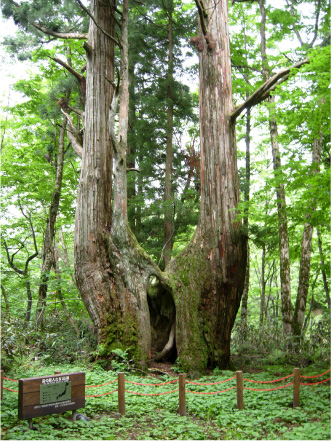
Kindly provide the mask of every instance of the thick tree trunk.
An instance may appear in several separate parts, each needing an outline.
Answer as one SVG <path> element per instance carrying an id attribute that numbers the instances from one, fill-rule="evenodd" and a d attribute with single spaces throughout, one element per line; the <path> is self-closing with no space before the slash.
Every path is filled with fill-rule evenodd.
<path id="1" fill-rule="evenodd" d="M 246 238 L 241 229 L 241 223 L 235 222 L 239 193 L 239 185 L 234 128 L 230 120 L 232 110 L 232 93 L 227 11 L 227 1 L 223 0 L 216 5 L 210 0 L 206 1 L 203 8 L 209 19 L 201 25 L 208 28 L 208 34 L 200 31 L 200 46 L 201 182 L 201 211 L 199 224 L 191 243 L 182 254 L 169 263 L 166 274 L 162 273 L 138 244 L 128 225 L 127 218 L 126 155 L 127 148 L 128 102 L 127 38 L 126 32 L 127 0 L 123 4 L 121 47 L 121 89 L 116 91 L 112 102 L 106 77 L 111 78 L 112 48 L 106 36 L 91 22 L 87 50 L 88 55 L 84 147 L 76 216 L 75 261 L 77 284 L 107 356 L 117 347 L 134 347 L 136 360 L 143 362 L 149 357 L 152 346 L 161 353 L 159 357 L 167 355 L 175 344 L 183 366 L 192 372 L 202 371 L 208 366 L 230 366 L 230 336 L 242 295 L 246 265 Z M 111 14 L 108 6 L 93 1 L 91 11 L 96 20 L 108 33 L 112 33 Z M 116 137 L 114 124 L 118 91 L 121 95 L 118 130 Z M 109 144 L 108 131 L 113 145 L 113 210 L 110 204 L 112 151 Z M 110 105 L 109 122 L 106 114 Z M 151 283 L 153 276 L 159 283 Z"/>
<path id="2" fill-rule="evenodd" d="M 112 170 L 112 152 L 108 127 L 108 117 L 112 94 L 112 87 L 105 77 L 113 80 L 114 44 L 91 20 L 89 29 L 88 42 L 85 46 L 87 56 L 86 79 L 85 129 L 80 179 L 78 190 L 75 227 L 75 273 L 77 286 L 83 301 L 93 321 L 96 331 L 99 336 L 107 321 L 107 316 L 111 310 L 116 317 L 118 301 L 114 289 L 108 245 L 111 222 Z M 91 12 L 99 24 L 106 32 L 113 34 L 113 21 L 109 5 L 103 4 L 95 0 L 91 4 Z"/>
<path id="3" fill-rule="evenodd" d="M 297 295 L 293 318 L 293 331 L 296 336 L 300 337 L 304 320 L 309 287 L 311 254 L 312 248 L 313 225 L 309 221 L 311 218 L 311 212 L 316 210 L 316 202 L 312 201 L 311 205 L 307 214 L 302 238 L 300 266 L 298 290 Z M 312 163 L 315 167 L 312 173 L 314 174 L 318 173 L 321 159 L 322 140 L 323 138 L 321 133 L 320 135 L 320 139 L 314 139 L 313 146 Z"/>
<path id="4" fill-rule="evenodd" d="M 112 97 L 110 82 L 113 76 L 113 63 L 114 47 L 110 39 L 91 22 L 87 50 L 87 80 L 84 146 L 76 215 L 75 256 L 75 268 L 77 284 L 82 298 L 93 321 L 99 342 L 104 346 L 103 354 L 110 357 L 112 349 L 133 347 L 135 360 L 143 364 L 149 358 L 151 350 L 151 332 L 150 317 L 147 296 L 147 289 L 151 275 L 156 276 L 159 280 L 163 278 L 161 272 L 142 249 L 129 228 L 127 216 L 127 174 L 126 165 L 129 91 L 128 76 L 128 46 L 127 35 L 128 1 L 124 0 L 123 5 L 121 43 L 121 70 L 119 76 L 121 82 L 115 89 Z M 101 28 L 112 35 L 113 31 L 113 13 L 108 4 L 101 4 L 95 0 L 92 4 L 91 12 Z M 120 101 L 118 135 L 115 134 L 115 118 L 119 95 Z M 110 197 L 113 184 L 113 206 Z M 113 183 L 111 178 L 113 172 Z"/>
<path id="5" fill-rule="evenodd" d="M 184 367 L 193 373 L 200 370 L 217 365 L 225 367 L 230 365 L 230 342 L 231 332 L 240 303 L 243 290 L 246 265 L 246 238 L 241 231 L 241 224 L 235 221 L 237 204 L 239 199 L 239 188 L 234 127 L 230 124 L 230 116 L 232 109 L 232 89 L 227 12 L 227 0 L 222 0 L 216 3 L 208 0 L 198 2 L 200 21 L 200 30 L 196 41 L 200 62 L 200 131 L 201 153 L 201 207 L 199 224 L 191 243 L 181 255 L 169 263 L 168 268 L 174 279 L 174 297 L 176 308 L 176 343 L 178 352 Z"/>

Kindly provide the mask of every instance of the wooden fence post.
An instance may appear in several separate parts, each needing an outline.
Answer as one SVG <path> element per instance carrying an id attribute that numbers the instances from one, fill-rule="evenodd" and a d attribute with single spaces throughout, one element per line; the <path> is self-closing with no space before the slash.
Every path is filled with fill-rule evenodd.
<path id="1" fill-rule="evenodd" d="M 1 402 L 3 398 L 3 382 L 4 372 L 5 371 L 1 370 Z"/>
<path id="2" fill-rule="evenodd" d="M 300 368 L 294 368 L 293 375 L 293 408 L 300 406 Z"/>
<path id="3" fill-rule="evenodd" d="M 237 407 L 239 410 L 243 410 L 244 409 L 243 392 L 243 373 L 242 371 L 238 371 L 236 372 L 236 376 L 237 402 Z"/>
<path id="4" fill-rule="evenodd" d="M 185 375 L 186 374 L 182 373 L 180 374 L 179 375 L 179 412 L 180 416 L 186 416 L 186 406 L 185 387 Z"/>
<path id="5" fill-rule="evenodd" d="M 119 374 L 118 372 L 118 402 L 119 412 L 121 415 L 125 415 L 125 380 L 124 373 L 120 372 Z"/>

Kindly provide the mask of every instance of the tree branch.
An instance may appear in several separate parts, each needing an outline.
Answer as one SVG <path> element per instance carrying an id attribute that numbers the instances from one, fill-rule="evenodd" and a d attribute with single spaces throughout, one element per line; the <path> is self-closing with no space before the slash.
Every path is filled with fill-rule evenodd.
<path id="1" fill-rule="evenodd" d="M 88 37 L 88 34 L 84 34 L 72 33 L 68 32 L 68 33 L 57 32 L 50 30 L 45 27 L 38 24 L 34 22 L 29 21 L 29 25 L 30 24 L 45 34 L 58 38 L 67 39 L 85 39 L 85 41 Z"/>
<path id="2" fill-rule="evenodd" d="M 67 135 L 70 142 L 76 154 L 81 158 L 82 158 L 83 148 L 71 131 L 67 130 Z"/>
<path id="3" fill-rule="evenodd" d="M 258 69 L 252 67 L 248 65 L 237 65 L 232 62 L 231 61 L 231 66 L 237 69 L 248 69 L 255 72 L 262 73 L 262 71 Z"/>
<path id="4" fill-rule="evenodd" d="M 81 74 L 79 73 L 70 66 L 67 63 L 60 59 L 56 57 L 48 57 L 51 59 L 61 65 L 71 73 L 77 80 L 81 82 L 81 81 L 86 78 Z"/>
<path id="5" fill-rule="evenodd" d="M 67 32 L 64 33 L 60 32 L 56 32 L 49 29 L 35 22 L 28 20 L 28 23 L 45 34 L 58 38 L 67 39 L 86 39 L 88 38 L 88 34 L 83 34 Z M 21 5 L 16 2 L 12 0 L 11 3 L 18 9 L 19 9 Z"/>
<path id="6" fill-rule="evenodd" d="M 25 266 L 24 275 L 26 275 L 28 271 L 29 262 L 35 258 L 38 254 L 38 250 L 36 240 L 35 233 L 32 222 L 31 217 L 31 213 L 28 215 L 25 214 L 22 206 L 20 200 L 19 201 L 20 209 L 24 217 L 29 221 L 30 227 L 32 234 L 34 244 L 35 252 L 33 255 L 29 256 L 26 262 Z"/>
<path id="7" fill-rule="evenodd" d="M 314 36 L 310 44 L 311 48 L 315 42 L 317 38 L 318 32 L 318 26 L 321 4 L 321 0 L 318 0 L 316 16 L 314 31 Z"/>
<path id="8" fill-rule="evenodd" d="M 207 33 L 207 29 L 206 20 L 208 19 L 208 15 L 206 11 L 206 9 L 203 4 L 203 0 L 195 0 L 196 5 L 198 9 L 199 16 L 202 30 L 202 31 L 205 36 Z"/>
<path id="9" fill-rule="evenodd" d="M 4 238 L 3 241 L 5 248 L 8 262 L 11 268 L 17 273 L 24 276 L 26 275 L 24 271 L 22 270 L 21 270 L 14 265 L 13 260 L 14 259 L 10 258 L 9 251 L 7 244 Z M 22 249 L 22 248 L 23 247 L 19 248 Z"/>
<path id="10" fill-rule="evenodd" d="M 275 90 L 277 86 L 288 79 L 291 69 L 298 68 L 307 63 L 309 63 L 309 59 L 305 59 L 287 68 L 282 70 L 273 76 L 254 92 L 244 103 L 240 105 L 234 110 L 230 116 L 233 123 L 237 118 L 245 109 L 249 109 L 254 106 L 265 100 L 269 96 L 271 91 Z"/>

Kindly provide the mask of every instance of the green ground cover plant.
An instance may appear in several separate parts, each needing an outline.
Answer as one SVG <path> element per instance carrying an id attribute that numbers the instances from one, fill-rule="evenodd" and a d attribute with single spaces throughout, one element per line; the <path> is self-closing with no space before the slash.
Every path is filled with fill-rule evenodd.
<path id="1" fill-rule="evenodd" d="M 126 393 L 126 416 L 121 416 L 118 411 L 117 393 L 98 397 L 86 397 L 86 408 L 79 410 L 91 419 L 89 421 L 71 421 L 71 411 L 60 415 L 50 415 L 33 419 L 34 430 L 28 429 L 28 422 L 18 420 L 17 413 L 18 394 L 5 390 L 2 405 L 2 439 L 11 440 L 21 440 L 76 439 L 89 440 L 100 439 L 104 440 L 119 439 L 193 439 L 258 440 L 262 439 L 275 440 L 325 440 L 330 439 L 330 386 L 328 382 L 312 386 L 302 386 L 300 393 L 300 407 L 292 409 L 293 387 L 268 392 L 244 391 L 244 411 L 237 410 L 235 389 L 219 394 L 207 395 L 186 394 L 187 416 L 181 417 L 178 413 L 178 392 L 166 395 L 154 396 L 143 396 Z M 9 378 L 23 378 L 53 374 L 56 369 L 64 373 L 69 372 L 82 371 L 86 372 L 86 385 L 95 385 L 105 383 L 117 378 L 117 373 L 113 371 L 106 372 L 99 366 L 62 365 L 44 367 L 30 365 L 12 373 L 4 373 Z M 273 380 L 293 371 L 293 366 L 284 366 L 280 373 L 279 367 L 266 365 L 263 372 L 255 373 L 244 373 L 244 378 L 262 381 Z M 177 374 L 154 377 L 148 375 L 144 376 L 128 372 L 124 378 L 129 381 L 150 384 L 170 381 L 177 378 Z M 166 392 L 177 388 L 178 384 L 169 384 L 157 387 L 143 387 L 126 382 L 125 389 L 142 393 Z M 235 384 L 235 380 L 226 383 L 202 386 L 187 384 L 185 389 L 203 392 L 211 392 L 229 388 Z M 208 383 L 223 381 L 234 376 L 234 372 L 215 370 L 212 374 L 193 381 Z M 117 383 L 104 386 L 86 389 L 86 395 L 102 394 L 116 389 Z M 302 375 L 316 375 L 323 372 L 321 364 L 302 369 Z M 17 388 L 17 383 L 5 381 L 5 387 Z M 258 384 L 257 388 L 269 388 L 269 384 L 263 385 Z M 308 381 L 321 381 L 320 377 Z"/>

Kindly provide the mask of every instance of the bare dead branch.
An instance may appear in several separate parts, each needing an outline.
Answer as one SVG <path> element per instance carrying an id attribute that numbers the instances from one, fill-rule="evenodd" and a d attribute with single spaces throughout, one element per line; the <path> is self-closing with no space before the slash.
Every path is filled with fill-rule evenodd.
<path id="1" fill-rule="evenodd" d="M 288 79 L 291 70 L 295 68 L 299 68 L 303 65 L 309 63 L 309 59 L 305 59 L 287 68 L 282 70 L 273 76 L 261 86 L 243 103 L 237 107 L 232 113 L 230 117 L 232 121 L 235 121 L 240 114 L 246 109 L 248 109 L 256 105 L 265 100 L 276 87 Z"/>

